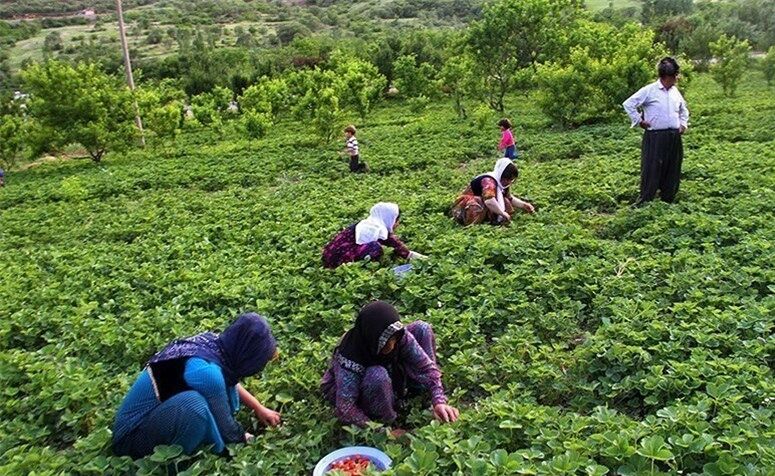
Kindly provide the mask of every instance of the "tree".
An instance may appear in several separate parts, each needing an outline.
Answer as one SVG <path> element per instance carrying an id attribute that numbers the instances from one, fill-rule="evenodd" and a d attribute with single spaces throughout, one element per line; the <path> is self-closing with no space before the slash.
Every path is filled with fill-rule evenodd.
<path id="1" fill-rule="evenodd" d="M 762 62 L 762 68 L 766 79 L 769 85 L 771 85 L 775 76 L 775 46 L 771 46 Z"/>
<path id="2" fill-rule="evenodd" d="M 516 86 L 526 87 L 526 84 L 515 85 L 515 79 L 530 77 L 519 71 L 528 68 L 535 70 L 537 64 L 566 55 L 565 32 L 571 29 L 581 11 L 581 2 L 577 0 L 498 0 L 484 7 L 482 19 L 471 24 L 468 30 L 467 45 L 470 53 L 475 60 L 474 74 L 481 79 L 484 98 L 493 109 L 503 112 L 505 94 Z"/>
<path id="3" fill-rule="evenodd" d="M 274 77 L 262 76 L 256 83 L 245 89 L 243 93 L 238 99 L 241 109 L 245 112 L 249 111 L 257 113 L 267 114 L 272 118 L 276 118 L 280 113 L 288 107 L 288 97 L 289 93 L 288 86 L 283 77 Z"/>
<path id="4" fill-rule="evenodd" d="M 436 94 L 437 89 L 434 83 L 437 73 L 434 67 L 428 63 L 417 64 L 415 55 L 402 55 L 396 59 L 393 66 L 394 84 L 401 96 L 409 98 L 424 96 L 429 97 Z"/>
<path id="5" fill-rule="evenodd" d="M 747 40 L 740 40 L 723 34 L 717 41 L 710 44 L 710 49 L 715 58 L 715 62 L 711 66 L 711 72 L 714 78 L 721 86 L 724 92 L 728 96 L 734 96 L 740 79 L 744 74 L 749 61 L 751 46 Z"/>
<path id="6" fill-rule="evenodd" d="M 356 110 L 361 119 L 365 119 L 366 115 L 370 112 L 373 105 L 379 101 L 387 85 L 387 79 L 381 75 L 375 66 L 369 62 L 357 58 L 340 51 L 335 51 L 330 58 L 330 65 L 338 78 L 337 84 L 338 88 L 337 95 L 341 102 L 342 107 L 350 107 Z"/>
<path id="7" fill-rule="evenodd" d="M 24 148 L 24 143 L 26 136 L 24 119 L 17 115 L 7 114 L 0 116 L 0 166 L 7 170 L 15 165 Z"/>
<path id="8" fill-rule="evenodd" d="M 105 74 L 97 65 L 80 63 L 74 66 L 56 61 L 31 65 L 22 72 L 23 86 L 30 96 L 28 107 L 29 113 L 40 125 L 41 133 L 37 135 L 35 150 L 39 153 L 74 143 L 81 144 L 95 162 L 99 162 L 107 150 L 124 150 L 132 144 L 138 134 L 135 127 L 132 95 L 119 78 Z"/>
<path id="9" fill-rule="evenodd" d="M 453 104 L 455 111 L 460 118 L 467 118 L 467 113 L 463 100 L 471 94 L 472 86 L 472 81 L 473 59 L 466 55 L 457 56 L 454 61 L 447 61 L 440 72 L 441 90 L 453 99 Z"/>
<path id="10" fill-rule="evenodd" d="M 323 142 L 330 142 L 334 134 L 341 126 L 341 115 L 340 101 L 336 91 L 341 89 L 341 85 L 337 84 L 338 78 L 334 72 L 329 70 L 325 71 L 317 69 L 294 72 L 289 75 L 288 82 L 292 97 L 299 98 L 295 101 L 290 101 L 294 104 L 293 113 L 296 118 L 309 124 Z"/>
<path id="11" fill-rule="evenodd" d="M 183 117 L 183 110 L 185 102 L 185 93 L 176 87 L 172 80 L 165 80 L 155 86 L 144 85 L 137 89 L 136 95 L 139 107 L 143 117 L 144 129 L 148 132 L 147 139 L 159 145 L 165 145 L 174 141 L 180 130 Z"/>
<path id="12" fill-rule="evenodd" d="M 58 31 L 52 31 L 45 37 L 43 47 L 44 52 L 51 52 L 61 50 L 63 47 L 63 41 L 61 35 Z"/>
<path id="13" fill-rule="evenodd" d="M 693 0 L 641 0 L 642 3 L 641 14 L 643 24 L 648 25 L 661 19 L 671 16 L 686 14 L 690 13 L 693 8 Z"/>
<path id="14" fill-rule="evenodd" d="M 579 42 L 572 50 L 569 60 L 559 60 L 539 66 L 538 82 L 540 86 L 539 104 L 547 115 L 557 124 L 571 126 L 609 117 L 620 112 L 622 103 L 629 95 L 651 79 L 655 62 L 666 53 L 662 46 L 653 44 L 653 31 L 643 29 L 633 24 L 629 24 L 617 29 L 609 25 L 597 25 L 590 30 L 592 35 L 577 35 Z"/>

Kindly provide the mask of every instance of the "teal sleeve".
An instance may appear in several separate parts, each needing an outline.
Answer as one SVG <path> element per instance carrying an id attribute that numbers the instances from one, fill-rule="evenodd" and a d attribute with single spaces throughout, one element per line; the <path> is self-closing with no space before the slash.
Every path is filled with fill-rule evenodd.
<path id="1" fill-rule="evenodd" d="M 186 382 L 191 388 L 204 396 L 214 417 L 223 440 L 228 443 L 244 442 L 244 430 L 233 416 L 233 396 L 235 392 L 234 387 L 227 388 L 220 366 L 200 358 L 190 358 L 186 363 L 184 378 Z"/>

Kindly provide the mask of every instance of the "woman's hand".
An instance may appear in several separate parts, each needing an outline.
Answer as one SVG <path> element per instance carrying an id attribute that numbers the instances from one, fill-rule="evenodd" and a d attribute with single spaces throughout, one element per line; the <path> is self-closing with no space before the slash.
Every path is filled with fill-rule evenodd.
<path id="1" fill-rule="evenodd" d="M 433 406 L 433 412 L 436 419 L 442 422 L 448 423 L 455 422 L 459 417 L 459 410 L 449 405 L 445 404 L 438 404 Z"/>
<path id="2" fill-rule="evenodd" d="M 405 435 L 408 432 L 405 430 L 400 428 L 396 428 L 392 430 L 391 429 L 390 434 L 392 437 L 397 439 Z"/>
<path id="3" fill-rule="evenodd" d="M 409 260 L 420 259 L 426 259 L 429 258 L 425 255 L 412 251 L 409 252 L 408 258 Z"/>
<path id="4" fill-rule="evenodd" d="M 281 422 L 281 414 L 265 407 L 260 407 L 262 408 L 257 408 L 254 412 L 259 421 L 263 424 L 268 427 L 273 427 L 278 426 Z"/>
<path id="5" fill-rule="evenodd" d="M 527 213 L 531 214 L 535 212 L 535 207 L 531 204 L 527 202 L 524 202 L 522 209 Z"/>

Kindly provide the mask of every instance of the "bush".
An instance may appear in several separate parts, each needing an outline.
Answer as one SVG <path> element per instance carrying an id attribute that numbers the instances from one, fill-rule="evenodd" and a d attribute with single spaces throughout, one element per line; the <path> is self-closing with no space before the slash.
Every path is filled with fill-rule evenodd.
<path id="1" fill-rule="evenodd" d="M 740 79 L 745 74 L 748 63 L 751 46 L 747 40 L 738 40 L 725 34 L 715 42 L 710 44 L 711 51 L 715 57 L 715 62 L 711 66 L 711 72 L 714 78 L 721 86 L 724 92 L 728 96 L 734 96 Z"/>
<path id="2" fill-rule="evenodd" d="M 257 83 L 245 89 L 242 95 L 238 99 L 240 106 L 243 111 L 249 111 L 268 114 L 273 118 L 288 107 L 288 86 L 282 77 L 271 78 L 264 76 L 259 79 Z"/>
<path id="3" fill-rule="evenodd" d="M 435 79 L 437 73 L 434 67 L 428 63 L 417 64 L 415 55 L 402 55 L 397 58 L 393 64 L 393 72 L 395 80 L 395 86 L 398 90 L 401 96 L 408 98 L 423 96 L 433 97 L 438 95 L 438 88 Z"/>
<path id="4" fill-rule="evenodd" d="M 269 114 L 257 112 L 253 110 L 248 110 L 243 113 L 241 120 L 241 124 L 244 131 L 247 136 L 254 139 L 258 139 L 264 137 L 269 129 L 272 125 L 272 120 Z"/>
<path id="5" fill-rule="evenodd" d="M 537 78 L 540 86 L 539 103 L 544 111 L 555 123 L 565 126 L 574 126 L 612 116 L 620 111 L 621 103 L 632 93 L 648 82 L 653 76 L 654 65 L 659 57 L 665 54 L 663 47 L 653 45 L 653 32 L 644 31 L 634 25 L 629 25 L 615 31 L 609 26 L 607 32 L 600 30 L 594 51 L 590 46 L 575 46 L 567 63 L 557 62 L 539 66 Z"/>
<path id="6" fill-rule="evenodd" d="M 30 95 L 29 112 L 42 128 L 37 137 L 36 152 L 43 152 L 73 143 L 79 143 L 85 148 L 95 162 L 99 162 L 107 150 L 122 150 L 131 145 L 137 136 L 137 131 L 133 123 L 134 115 L 132 94 L 119 78 L 105 74 L 97 65 L 81 63 L 75 66 L 56 61 L 50 61 L 43 64 L 35 64 L 22 71 L 23 86 Z"/>
<path id="7" fill-rule="evenodd" d="M 363 120 L 372 108 L 382 97 L 382 93 L 386 88 L 387 80 L 377 69 L 373 64 L 342 52 L 338 51 L 331 55 L 330 64 L 338 79 L 339 90 L 337 94 L 340 99 L 342 107 L 349 107 L 355 110 Z"/>

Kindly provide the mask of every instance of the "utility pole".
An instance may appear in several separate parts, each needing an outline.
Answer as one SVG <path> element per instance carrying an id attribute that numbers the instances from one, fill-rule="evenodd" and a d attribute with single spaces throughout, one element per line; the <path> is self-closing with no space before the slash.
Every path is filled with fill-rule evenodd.
<path id="1" fill-rule="evenodd" d="M 121 42 L 127 83 L 131 91 L 135 90 L 129 51 L 126 37 L 124 20 L 123 17 L 122 0 L 116 0 L 117 15 L 118 19 L 119 34 Z M 145 142 L 142 120 L 140 116 L 139 109 L 136 99 L 134 101 L 135 119 L 136 125 L 140 133 L 141 143 L 144 148 Z"/>

